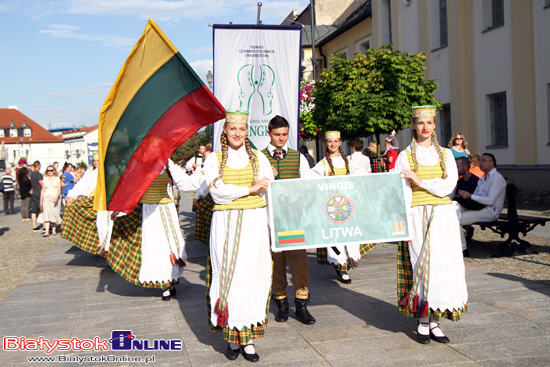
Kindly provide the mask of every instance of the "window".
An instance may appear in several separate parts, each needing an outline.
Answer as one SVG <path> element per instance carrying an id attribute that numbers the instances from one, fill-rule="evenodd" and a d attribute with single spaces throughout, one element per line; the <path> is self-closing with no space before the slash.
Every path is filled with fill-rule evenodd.
<path id="1" fill-rule="evenodd" d="M 440 114 L 441 124 L 441 136 L 442 140 L 440 143 L 441 146 L 446 146 L 450 140 L 453 134 L 452 130 L 451 119 L 451 108 L 450 104 L 443 104 Z"/>
<path id="2" fill-rule="evenodd" d="M 18 135 L 17 129 L 15 128 L 10 128 L 10 137 L 17 137 Z"/>
<path id="3" fill-rule="evenodd" d="M 439 0 L 439 25 L 440 43 L 440 47 L 447 46 L 448 44 L 448 35 L 447 12 L 447 0 Z"/>
<path id="4" fill-rule="evenodd" d="M 494 94 L 489 96 L 490 104 L 490 116 L 491 138 L 491 146 L 508 146 L 507 115 L 507 111 L 506 92 Z"/>
<path id="5" fill-rule="evenodd" d="M 505 0 L 492 0 L 492 27 L 497 27 L 503 25 L 504 25 L 504 6 L 503 1 Z"/>
<path id="6" fill-rule="evenodd" d="M 366 54 L 367 50 L 370 49 L 370 37 L 368 37 L 366 38 L 361 40 L 357 42 L 356 47 L 356 52 L 358 52 L 362 54 Z"/>
<path id="7" fill-rule="evenodd" d="M 25 128 L 24 131 L 24 136 L 26 137 L 30 137 L 31 135 L 31 129 L 27 128 Z"/>
<path id="8" fill-rule="evenodd" d="M 0 137 L 4 137 L 5 135 L 4 136 L 5 132 L 4 134 L 4 129 L 0 128 Z"/>
<path id="9" fill-rule="evenodd" d="M 550 7 L 550 0 L 545 0 L 545 4 L 543 8 L 543 9 L 548 8 Z"/>

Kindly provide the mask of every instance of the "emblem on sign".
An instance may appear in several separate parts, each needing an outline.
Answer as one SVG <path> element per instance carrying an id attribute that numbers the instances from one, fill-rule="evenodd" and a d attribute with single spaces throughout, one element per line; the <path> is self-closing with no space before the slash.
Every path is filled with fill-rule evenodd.
<path id="1" fill-rule="evenodd" d="M 346 195 L 340 194 L 333 194 L 326 200 L 324 208 L 327 218 L 331 221 L 335 223 L 343 223 L 348 221 L 352 217 L 354 208 L 352 202 Z"/>

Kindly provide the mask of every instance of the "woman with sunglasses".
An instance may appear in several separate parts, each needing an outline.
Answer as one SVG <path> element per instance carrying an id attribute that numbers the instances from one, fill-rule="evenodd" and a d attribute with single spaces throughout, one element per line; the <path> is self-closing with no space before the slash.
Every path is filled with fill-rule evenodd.
<path id="1" fill-rule="evenodd" d="M 61 223 L 59 198 L 61 193 L 61 181 L 53 165 L 49 165 L 46 170 L 46 174 L 43 182 L 44 184 L 41 193 L 40 205 L 43 212 L 44 222 L 44 232 L 43 237 L 48 237 L 51 224 L 52 235 L 57 235 L 56 226 L 57 228 L 57 223 Z"/>
<path id="2" fill-rule="evenodd" d="M 454 158 L 456 159 L 460 157 L 464 157 L 469 158 L 471 153 L 467 148 L 468 144 L 464 137 L 462 133 L 455 133 L 449 142 L 448 146 L 453 154 Z"/>

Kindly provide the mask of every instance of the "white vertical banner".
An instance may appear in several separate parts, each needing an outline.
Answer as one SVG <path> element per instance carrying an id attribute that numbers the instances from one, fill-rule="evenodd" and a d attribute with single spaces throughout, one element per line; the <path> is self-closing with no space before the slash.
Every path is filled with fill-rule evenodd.
<path id="1" fill-rule="evenodd" d="M 267 134 L 267 125 L 273 116 L 280 115 L 290 123 L 288 146 L 297 150 L 299 142 L 299 96 L 301 65 L 301 26 L 295 25 L 277 26 L 255 25 L 213 25 L 214 60 L 213 83 L 214 95 L 227 110 L 242 110 L 249 111 L 249 129 L 248 133 L 251 143 L 260 150 L 266 147 L 270 140 Z M 221 120 L 214 124 L 213 135 L 213 150 L 220 150 L 220 135 L 225 121 Z"/>

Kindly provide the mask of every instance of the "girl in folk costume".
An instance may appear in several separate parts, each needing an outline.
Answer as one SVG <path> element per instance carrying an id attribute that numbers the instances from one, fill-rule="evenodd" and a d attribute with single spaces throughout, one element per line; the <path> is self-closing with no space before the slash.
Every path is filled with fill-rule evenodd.
<path id="1" fill-rule="evenodd" d="M 98 153 L 93 154 L 92 171 L 88 173 L 67 193 L 66 206 L 63 218 L 62 231 L 62 237 L 73 243 L 76 246 L 85 251 L 95 254 L 104 255 L 104 248 L 108 246 L 111 237 L 113 222 L 110 218 L 110 212 L 106 211 L 95 211 L 93 208 L 95 192 L 97 181 Z"/>
<path id="2" fill-rule="evenodd" d="M 319 176 L 358 175 L 367 174 L 367 171 L 359 165 L 347 159 L 341 147 L 340 131 L 329 131 L 325 135 L 326 156 L 311 169 Z M 346 271 L 357 266 L 356 262 L 365 254 L 373 248 L 376 244 L 365 244 L 363 245 L 333 246 L 329 248 L 317 248 L 317 263 L 320 265 L 333 265 L 340 282 L 347 284 L 351 283 L 351 279 Z"/>
<path id="3" fill-rule="evenodd" d="M 258 361 L 259 357 L 252 343 L 253 338 L 262 337 L 267 320 L 272 269 L 268 225 L 266 191 L 269 181 L 274 179 L 270 163 L 263 154 L 251 149 L 247 135 L 248 125 L 248 112 L 238 111 L 226 111 L 226 118 L 220 140 L 222 150 L 209 155 L 205 162 L 205 179 L 209 187 L 210 194 L 215 204 L 212 218 L 207 267 L 206 292 L 210 324 L 212 332 L 223 331 L 224 339 L 229 342 L 224 356 L 233 361 L 241 352 L 245 359 L 253 362 Z"/>
<path id="4" fill-rule="evenodd" d="M 182 190 L 190 191 L 194 189 L 190 178 L 183 169 L 169 160 L 147 190 L 134 210 L 127 215 L 117 218 L 114 224 L 110 246 L 105 247 L 107 262 L 112 269 L 130 283 L 144 287 L 162 289 L 162 300 L 167 301 L 176 294 L 175 286 L 179 281 L 187 258 L 184 241 L 179 224 L 179 219 L 172 197 L 172 184 Z M 115 211 L 110 216 L 114 220 L 119 213 Z"/>
<path id="5" fill-rule="evenodd" d="M 410 214 L 411 242 L 400 242 L 398 250 L 398 289 L 399 311 L 402 316 L 419 318 L 417 338 L 420 343 L 426 344 L 430 342 L 430 338 L 441 343 L 448 343 L 449 339 L 442 332 L 437 321 L 444 317 L 454 321 L 459 320 L 462 312 L 466 311 L 467 293 L 460 235 L 460 227 L 456 212 L 448 196 L 455 188 L 458 176 L 454 157 L 450 150 L 441 148 L 438 143 L 435 131 L 436 106 L 413 106 L 413 141 L 398 157 L 395 167 L 395 172 L 401 172 L 406 180 L 405 201 L 411 208 Z"/>

